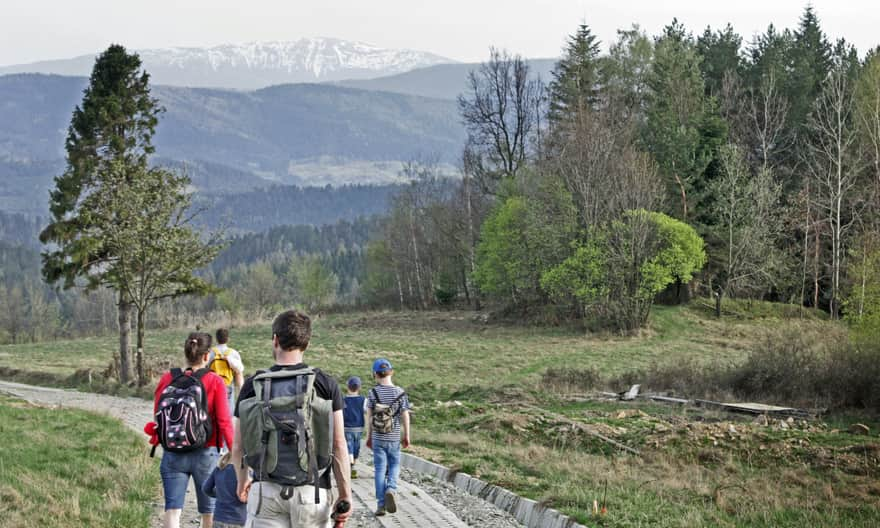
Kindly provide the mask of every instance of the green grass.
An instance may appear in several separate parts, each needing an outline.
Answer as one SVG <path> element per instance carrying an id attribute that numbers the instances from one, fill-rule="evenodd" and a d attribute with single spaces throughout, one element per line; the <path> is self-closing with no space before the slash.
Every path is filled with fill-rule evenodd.
<path id="1" fill-rule="evenodd" d="M 0 511 L 0 525 L 19 528 L 86 527 L 147 527 L 152 513 L 151 503 L 158 491 L 159 474 L 157 465 L 145 456 L 143 440 L 114 419 L 77 410 L 41 408 L 0 396 Z"/>
<path id="2" fill-rule="evenodd" d="M 604 380 L 630 372 L 685 361 L 721 366 L 739 362 L 782 326 L 797 325 L 819 335 L 837 332 L 835 325 L 810 311 L 770 303 L 725 301 L 725 317 L 717 321 L 707 300 L 684 307 L 655 307 L 649 328 L 636 337 L 586 335 L 573 327 L 541 328 L 526 324 L 481 324 L 468 312 L 376 312 L 327 315 L 316 320 L 306 360 L 342 380 L 353 374 L 369 380 L 372 360 L 386 356 L 395 366 L 395 382 L 407 388 L 417 406 L 413 420 L 415 453 L 480 477 L 563 510 L 591 526 L 625 527 L 746 526 L 880 526 L 880 465 L 876 437 L 858 437 L 832 431 L 855 421 L 878 425 L 872 416 L 834 416 L 825 430 L 783 432 L 755 429 L 739 440 L 724 440 L 717 446 L 705 436 L 685 434 L 681 426 L 661 435 L 657 428 L 683 423 L 710 423 L 731 418 L 720 413 L 652 404 L 637 405 L 648 417 L 616 418 L 617 410 L 633 407 L 615 402 L 574 401 L 541 384 L 546 369 L 596 370 Z M 20 369 L 16 377 L 52 372 L 48 383 L 83 384 L 82 369 L 104 370 L 110 361 L 116 341 L 111 337 L 49 344 L 0 347 L 0 369 Z M 248 371 L 272 364 L 269 323 L 231 329 L 231 345 L 242 352 Z M 185 330 L 149 332 L 146 346 L 151 362 L 181 364 Z M 643 457 L 624 456 L 595 437 L 577 433 L 551 416 L 516 406 L 523 402 L 596 428 L 642 451 Z M 591 515 L 592 500 L 599 499 L 608 483 L 608 514 L 596 519 Z M 739 429 L 748 430 L 749 423 L 734 422 Z M 108 389 L 95 381 L 90 389 Z"/>

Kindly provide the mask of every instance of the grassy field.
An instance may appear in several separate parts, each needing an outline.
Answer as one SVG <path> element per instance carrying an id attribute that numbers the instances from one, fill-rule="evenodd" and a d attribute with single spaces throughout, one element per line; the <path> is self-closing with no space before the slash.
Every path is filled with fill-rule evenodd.
<path id="1" fill-rule="evenodd" d="M 373 359 L 384 355 L 398 367 L 398 382 L 407 386 L 427 384 L 429 389 L 453 392 L 469 385 L 471 380 L 492 380 L 492 385 L 536 383 L 548 367 L 595 367 L 608 376 L 647 367 L 657 363 L 692 360 L 728 363 L 740 360 L 765 333 L 774 329 L 779 320 L 773 317 L 715 321 L 701 308 L 660 307 L 655 308 L 650 329 L 639 337 L 590 337 L 575 329 L 479 324 L 471 312 L 438 312 L 423 314 L 394 312 L 330 315 L 315 320 L 312 344 L 307 355 L 308 360 L 343 378 L 350 374 L 367 375 Z M 81 372 L 76 382 L 85 381 L 84 371 L 92 369 L 95 381 L 110 363 L 117 343 L 113 336 L 68 341 L 0 346 L 0 369 L 6 369 L 6 378 L 13 369 L 55 383 Z M 231 329 L 231 345 L 242 351 L 249 369 L 271 364 L 271 328 L 267 324 Z M 149 332 L 146 352 L 154 365 L 180 361 L 186 330 Z"/>
<path id="2" fill-rule="evenodd" d="M 143 440 L 112 418 L 75 410 L 43 408 L 0 396 L 0 521 L 0 525 L 19 528 L 84 527 L 146 527 L 152 512 L 151 502 L 155 497 L 159 483 L 158 469 L 151 458 L 146 460 Z"/>
<path id="3" fill-rule="evenodd" d="M 549 369 L 572 373 L 597 372 L 604 380 L 657 366 L 694 362 L 722 368 L 741 361 L 768 336 L 790 326 L 819 334 L 837 335 L 839 329 L 823 319 L 796 309 L 760 303 L 726 303 L 728 314 L 721 322 L 712 318 L 710 307 L 698 302 L 686 307 L 656 307 L 649 329 L 637 337 L 589 336 L 573 328 L 538 328 L 527 325 L 481 323 L 469 312 L 398 313 L 392 312 L 327 315 L 316 320 L 313 341 L 305 359 L 343 380 L 352 374 L 368 378 L 372 359 L 385 356 L 396 366 L 395 382 L 407 388 L 417 406 L 414 418 L 414 452 L 542 501 L 571 514 L 589 525 L 621 527 L 650 526 L 877 526 L 880 522 L 880 446 L 875 436 L 855 436 L 844 432 L 853 419 L 865 422 L 876 432 L 878 424 L 866 416 L 832 416 L 821 422 L 755 424 L 746 419 L 704 410 L 586 399 L 582 391 L 556 383 L 545 375 Z M 72 342 L 0 347 L 0 371 L 17 378 L 55 383 L 84 384 L 86 369 L 93 369 L 93 389 L 99 388 L 98 375 L 111 361 L 113 337 Z M 269 323 L 231 330 L 231 344 L 243 352 L 248 370 L 271 365 Z M 186 330 L 149 333 L 148 350 L 155 364 L 180 363 Z M 597 432 L 641 451 L 641 456 L 624 454 L 591 434 Z M 607 515 L 593 517 L 592 500 L 602 500 L 607 485 Z"/>

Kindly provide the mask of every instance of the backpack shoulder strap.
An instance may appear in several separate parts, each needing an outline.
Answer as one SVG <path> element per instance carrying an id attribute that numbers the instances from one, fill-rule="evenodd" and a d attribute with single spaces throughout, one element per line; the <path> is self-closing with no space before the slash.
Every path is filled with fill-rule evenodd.
<path id="1" fill-rule="evenodd" d="M 400 402 L 400 401 L 406 394 L 406 392 L 402 390 L 400 394 L 396 397 L 394 399 L 389 405 L 389 407 L 393 407 Z M 394 416 L 399 415 L 403 410 L 399 404 L 394 411 Z"/>
<path id="2" fill-rule="evenodd" d="M 373 395 L 376 402 L 377 403 L 382 403 L 377 390 L 375 386 L 371 389 L 371 392 Z"/>
<path id="3" fill-rule="evenodd" d="M 204 385 L 202 378 L 210 372 L 214 372 L 208 367 L 204 367 L 195 371 L 194 371 L 191 377 L 202 386 L 201 395 L 202 403 L 206 412 L 209 410 L 209 401 L 207 389 Z M 221 434 L 219 431 L 219 423 L 217 420 L 216 415 L 211 415 L 210 418 L 211 419 L 212 435 L 216 435 L 217 440 L 216 449 L 218 453 L 220 453 L 221 439 Z M 231 446 L 227 446 L 227 448 L 231 448 Z"/>
<path id="4" fill-rule="evenodd" d="M 172 381 L 178 378 L 184 374 L 182 369 L 175 367 L 170 370 L 171 378 L 172 376 Z"/>
<path id="5" fill-rule="evenodd" d="M 253 375 L 249 377 L 252 386 L 255 394 L 255 398 L 262 399 L 262 393 L 263 380 L 259 377 L 267 371 L 258 369 Z"/>

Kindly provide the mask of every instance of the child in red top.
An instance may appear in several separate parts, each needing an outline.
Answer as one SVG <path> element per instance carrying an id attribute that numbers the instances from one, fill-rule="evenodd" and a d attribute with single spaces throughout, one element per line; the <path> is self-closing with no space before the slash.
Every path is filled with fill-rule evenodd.
<path id="1" fill-rule="evenodd" d="M 203 447 L 185 452 L 164 451 L 160 467 L 165 499 L 165 517 L 163 525 L 167 528 L 178 528 L 187 487 L 190 477 L 194 480 L 199 512 L 202 516 L 202 526 L 211 526 L 213 519 L 214 499 L 202 492 L 202 486 L 216 466 L 220 447 L 232 447 L 233 433 L 224 380 L 212 372 L 205 372 L 201 379 L 207 398 L 207 411 L 213 427 L 211 436 Z M 184 346 L 187 367 L 185 374 L 190 375 L 207 366 L 212 339 L 209 333 L 190 333 Z M 172 382 L 172 374 L 168 372 L 161 377 L 155 392 L 154 413 L 158 410 L 159 401 L 163 392 Z"/>

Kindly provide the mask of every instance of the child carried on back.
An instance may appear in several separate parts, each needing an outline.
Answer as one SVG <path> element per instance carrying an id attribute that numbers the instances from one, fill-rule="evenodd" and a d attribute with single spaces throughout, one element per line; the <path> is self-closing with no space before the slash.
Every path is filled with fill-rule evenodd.
<path id="1" fill-rule="evenodd" d="M 245 526 L 247 516 L 247 505 L 239 500 L 237 493 L 237 479 L 234 467 L 230 464 L 231 454 L 227 451 L 219 460 L 217 466 L 203 485 L 202 491 L 212 497 L 216 497 L 213 528 L 236 528 Z"/>

